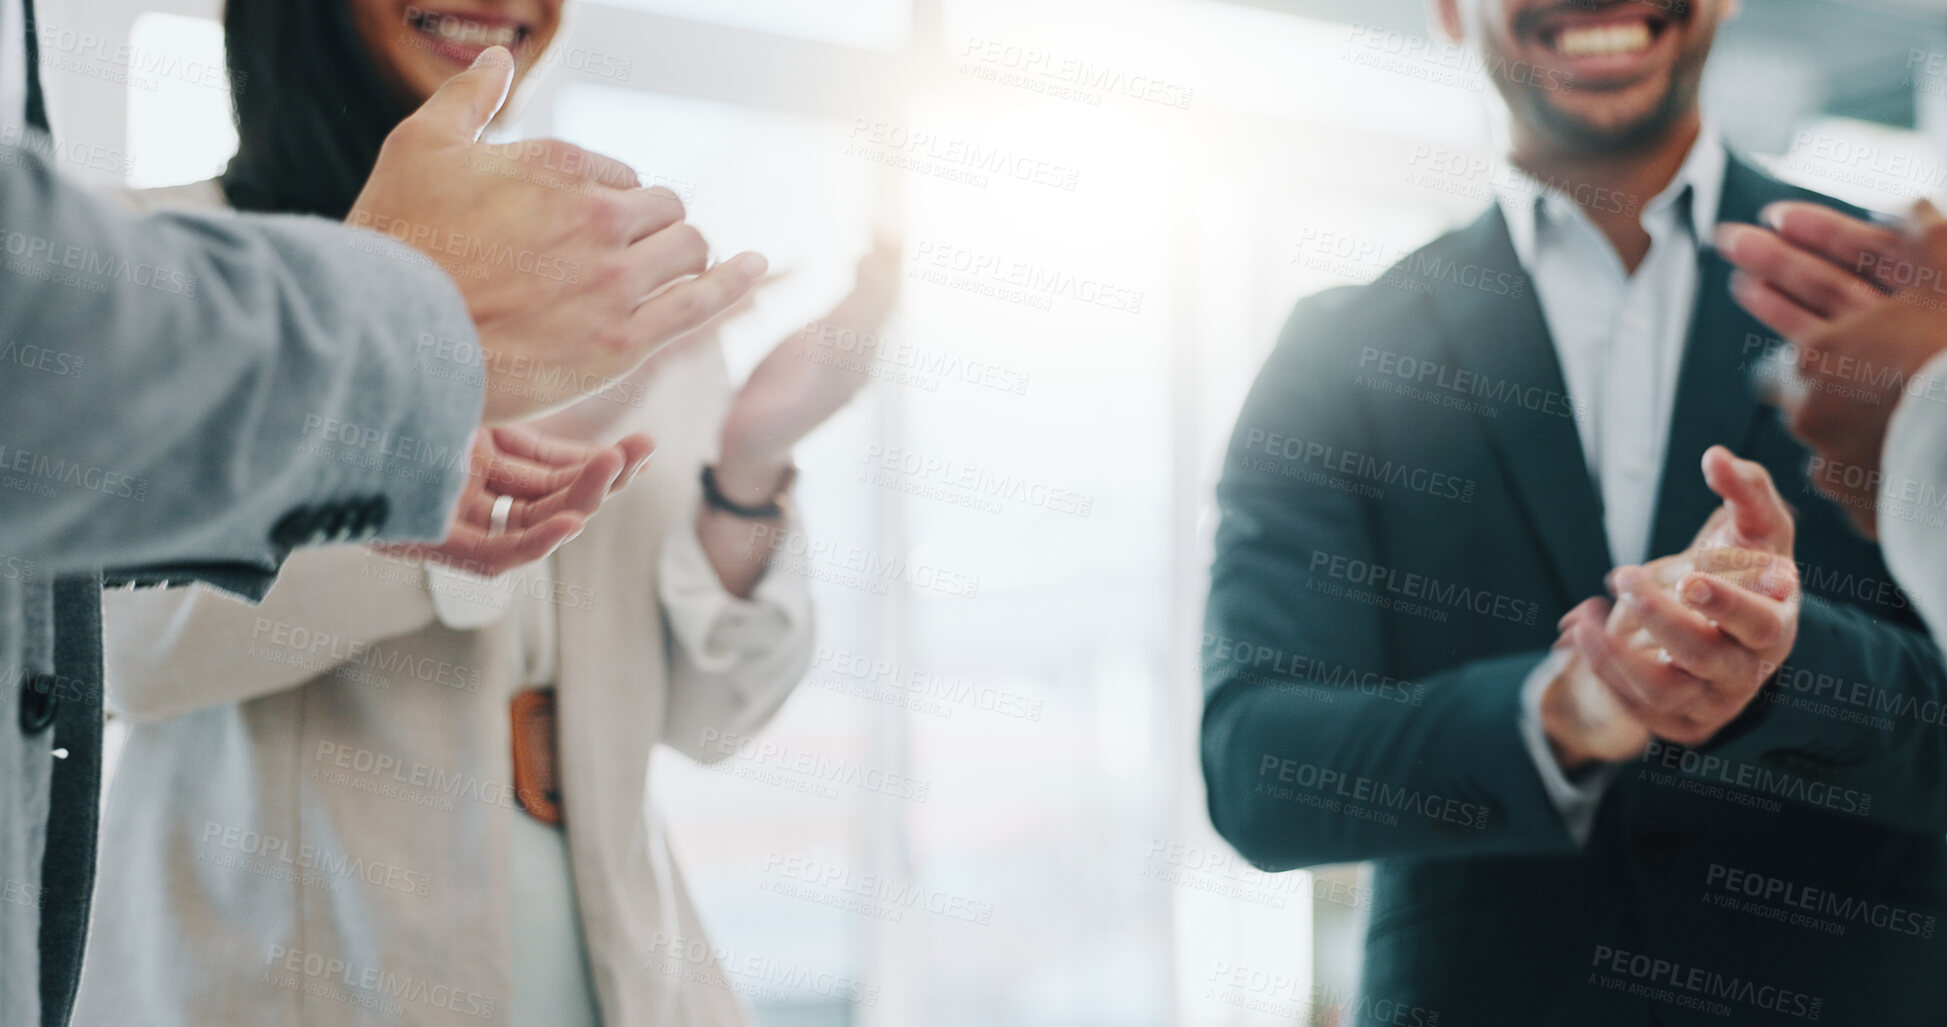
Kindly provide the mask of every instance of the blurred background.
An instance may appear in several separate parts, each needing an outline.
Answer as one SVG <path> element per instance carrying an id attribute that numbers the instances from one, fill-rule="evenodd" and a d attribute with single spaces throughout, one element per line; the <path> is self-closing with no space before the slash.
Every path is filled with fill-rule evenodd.
<path id="1" fill-rule="evenodd" d="M 679 194 L 721 252 L 759 248 L 783 275 L 724 335 L 739 371 L 842 295 L 876 225 L 905 238 L 906 297 L 882 339 L 804 339 L 839 359 L 869 359 L 877 384 L 800 454 L 808 549 L 784 573 L 811 574 L 822 617 L 817 664 L 765 738 L 775 749 L 704 769 L 670 756 L 654 772 L 674 840 L 734 982 L 767 1027 L 1332 1024 L 1352 997 L 1367 891 L 1358 866 L 1267 876 L 1242 863 L 1208 826 L 1197 758 L 1199 630 L 1217 461 L 1242 395 L 1294 300 L 1310 291 L 1374 278 L 1399 255 L 1481 211 L 1495 188 L 1492 91 L 1469 56 L 1432 38 L 1419 0 L 575 0 L 564 43 L 520 105 L 513 135 L 555 135 L 620 157 Z M 1787 179 L 1891 212 L 1947 182 L 1947 4 L 1748 0 L 1714 56 L 1705 107 L 1734 145 Z M 44 79 L 70 170 L 105 186 L 159 186 L 209 177 L 233 150 L 215 0 L 42 0 L 42 21 L 71 43 L 43 49 Z"/>

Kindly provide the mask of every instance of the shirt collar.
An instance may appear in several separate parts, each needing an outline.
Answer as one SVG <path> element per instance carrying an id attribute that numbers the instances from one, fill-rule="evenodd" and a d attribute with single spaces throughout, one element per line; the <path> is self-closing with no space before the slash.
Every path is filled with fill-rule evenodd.
<path id="1" fill-rule="evenodd" d="M 1666 211 L 1687 194 L 1689 201 L 1687 227 L 1701 240 L 1703 230 L 1716 224 L 1729 159 L 1728 151 L 1708 121 L 1670 183 L 1640 208 L 1645 215 Z M 1495 197 L 1502 209 L 1519 263 L 1525 268 L 1534 268 L 1539 228 L 1544 218 L 1582 216 L 1573 199 L 1556 186 L 1540 181 L 1519 168 L 1503 162 Z M 1619 202 L 1630 202 L 1627 198 L 1616 197 Z"/>

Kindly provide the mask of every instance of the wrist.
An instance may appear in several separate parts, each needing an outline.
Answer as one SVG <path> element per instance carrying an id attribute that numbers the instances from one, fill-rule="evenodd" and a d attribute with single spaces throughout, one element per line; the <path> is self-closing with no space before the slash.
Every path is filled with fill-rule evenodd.
<path id="1" fill-rule="evenodd" d="M 793 465 L 789 451 L 770 453 L 726 450 L 713 470 L 717 488 L 725 498 L 740 506 L 761 506 L 773 500 L 784 490 Z"/>

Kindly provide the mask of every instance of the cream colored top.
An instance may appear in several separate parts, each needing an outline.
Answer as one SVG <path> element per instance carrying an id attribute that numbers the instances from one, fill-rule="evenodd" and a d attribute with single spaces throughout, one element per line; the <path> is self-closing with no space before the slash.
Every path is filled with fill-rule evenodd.
<path id="1" fill-rule="evenodd" d="M 555 613 L 561 771 L 573 881 L 602 1019 L 610 1027 L 744 1024 L 748 1015 L 718 966 L 648 797 L 650 751 L 663 743 L 702 761 L 723 758 L 705 739 L 756 732 L 776 712 L 810 661 L 813 625 L 804 578 L 770 573 L 747 601 L 725 592 L 696 537 L 697 477 L 726 410 L 731 386 L 718 348 L 695 342 L 658 356 L 657 373 L 616 431 L 647 430 L 659 443 L 648 469 L 554 556 L 552 578 L 518 570 L 489 585 L 469 583 L 357 546 L 298 551 L 262 604 L 253 608 L 206 589 L 109 593 L 104 599 L 106 692 L 112 710 L 135 721 L 107 802 L 91 940 L 74 1022 L 111 1024 L 472 1024 L 507 1021 L 515 950 L 509 933 L 511 761 L 506 695 L 529 677 L 531 649 L 514 617 L 462 631 L 443 623 L 439 607 L 503 591 L 536 598 Z"/>

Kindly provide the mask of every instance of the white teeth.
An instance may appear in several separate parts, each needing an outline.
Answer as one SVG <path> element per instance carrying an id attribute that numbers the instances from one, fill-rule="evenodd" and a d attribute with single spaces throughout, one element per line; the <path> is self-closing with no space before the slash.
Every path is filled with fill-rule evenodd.
<path id="1" fill-rule="evenodd" d="M 421 30 L 448 40 L 466 45 L 499 46 L 512 47 L 519 36 L 517 27 L 505 26 L 491 29 L 478 23 L 455 17 L 434 16 L 422 19 L 419 23 Z"/>
<path id="2" fill-rule="evenodd" d="M 1572 57 L 1591 56 L 1612 56 L 1634 53 L 1647 48 L 1653 39 L 1648 24 L 1644 22 L 1625 23 L 1563 30 L 1553 46 L 1561 54 Z"/>

